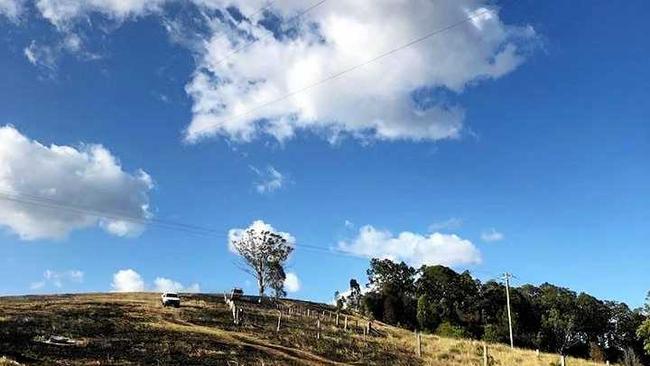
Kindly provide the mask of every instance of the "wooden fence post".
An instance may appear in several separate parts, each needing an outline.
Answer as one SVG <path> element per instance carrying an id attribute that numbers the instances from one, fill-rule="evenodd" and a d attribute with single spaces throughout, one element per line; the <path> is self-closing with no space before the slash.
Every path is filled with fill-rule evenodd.
<path id="1" fill-rule="evenodd" d="M 310 317 L 310 309 L 307 309 L 307 317 Z"/>
<path id="2" fill-rule="evenodd" d="M 562 366 L 566 366 L 566 364 L 565 355 L 561 355 L 560 358 L 560 365 Z"/>
<path id="3" fill-rule="evenodd" d="M 318 319 L 317 322 L 317 339 L 320 339 L 320 319 Z"/>
<path id="4" fill-rule="evenodd" d="M 344 330 L 347 331 L 348 327 L 348 317 L 349 316 L 345 315 L 344 324 Z"/>
<path id="5" fill-rule="evenodd" d="M 340 325 L 339 318 L 339 314 L 337 311 L 336 316 L 336 318 L 335 323 L 337 327 Z"/>
<path id="6" fill-rule="evenodd" d="M 416 330 L 415 334 L 416 338 L 417 348 L 417 356 L 420 357 L 421 357 L 422 354 L 421 349 L 421 338 L 420 333 Z"/>
<path id="7" fill-rule="evenodd" d="M 279 311 L 276 332 L 279 332 L 280 330 L 281 323 L 282 313 L 283 312 Z"/>
<path id="8" fill-rule="evenodd" d="M 488 349 L 486 343 L 483 343 L 483 366 L 488 366 Z"/>

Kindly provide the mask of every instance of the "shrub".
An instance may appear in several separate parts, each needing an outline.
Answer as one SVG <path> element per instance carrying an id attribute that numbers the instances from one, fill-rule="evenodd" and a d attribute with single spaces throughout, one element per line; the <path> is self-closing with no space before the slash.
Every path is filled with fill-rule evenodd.
<path id="1" fill-rule="evenodd" d="M 437 334 L 444 337 L 455 338 L 465 338 L 468 336 L 466 331 L 461 327 L 453 325 L 448 322 L 442 322 L 438 327 L 436 331 L 436 335 Z"/>

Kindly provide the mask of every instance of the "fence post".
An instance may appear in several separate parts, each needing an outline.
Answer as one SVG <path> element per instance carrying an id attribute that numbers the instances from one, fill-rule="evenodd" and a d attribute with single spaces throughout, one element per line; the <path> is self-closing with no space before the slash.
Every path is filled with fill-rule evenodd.
<path id="1" fill-rule="evenodd" d="M 566 362 L 565 357 L 566 356 L 562 355 L 560 357 L 560 365 L 562 366 L 566 366 Z"/>
<path id="2" fill-rule="evenodd" d="M 308 307 L 307 312 L 307 317 L 310 317 L 310 310 Z"/>
<path id="3" fill-rule="evenodd" d="M 238 313 L 236 305 L 233 303 L 231 303 L 229 304 L 232 312 L 233 318 L 233 320 L 234 324 L 238 324 Z"/>
<path id="4" fill-rule="evenodd" d="M 337 311 L 336 315 L 336 319 L 335 323 L 337 327 L 340 325 L 339 320 L 339 314 Z"/>
<path id="5" fill-rule="evenodd" d="M 483 343 L 483 366 L 488 366 L 488 349 L 486 343 Z"/>
<path id="6" fill-rule="evenodd" d="M 279 311 L 276 332 L 279 332 L 280 330 L 281 323 L 282 313 L 283 312 Z"/>
<path id="7" fill-rule="evenodd" d="M 421 357 L 421 340 L 420 333 L 416 330 L 415 332 L 417 348 L 417 356 L 420 357 Z"/>
<path id="8" fill-rule="evenodd" d="M 320 319 L 318 319 L 317 322 L 317 339 L 320 339 Z"/>
<path id="9" fill-rule="evenodd" d="M 347 331 L 348 327 L 348 317 L 349 316 L 345 315 L 344 324 L 344 330 Z"/>

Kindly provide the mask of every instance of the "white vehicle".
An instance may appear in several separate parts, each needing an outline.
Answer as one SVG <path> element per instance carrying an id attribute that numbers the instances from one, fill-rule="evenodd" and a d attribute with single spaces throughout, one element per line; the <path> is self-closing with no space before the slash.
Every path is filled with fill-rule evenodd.
<path id="1" fill-rule="evenodd" d="M 179 307 L 180 307 L 180 298 L 177 293 L 166 292 L 161 295 L 161 302 L 164 307 L 168 306 Z"/>

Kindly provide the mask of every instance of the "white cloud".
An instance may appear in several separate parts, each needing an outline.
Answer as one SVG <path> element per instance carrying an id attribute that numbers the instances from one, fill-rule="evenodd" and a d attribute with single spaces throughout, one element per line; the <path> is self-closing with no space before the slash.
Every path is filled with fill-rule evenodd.
<path id="1" fill-rule="evenodd" d="M 435 2 L 427 0 L 358 0 L 327 3 L 306 14 L 298 25 L 282 24 L 286 28 L 292 28 L 293 36 L 273 37 L 269 30 L 257 23 L 212 19 L 213 34 L 204 44 L 199 64 L 186 89 L 193 100 L 193 118 L 186 131 L 187 141 L 195 141 L 208 136 L 220 135 L 237 141 L 249 141 L 265 133 L 281 141 L 291 138 L 297 131 L 307 129 L 326 132 L 331 136 L 341 134 L 386 140 L 436 140 L 458 137 L 463 127 L 463 107 L 430 98 L 424 104 L 415 102 L 412 93 L 422 88 L 437 89 L 458 93 L 482 80 L 496 79 L 514 70 L 524 61 L 526 45 L 537 37 L 531 27 L 517 27 L 504 24 L 495 8 L 487 9 L 486 0 L 466 0 Z M 443 28 L 475 14 L 472 21 L 347 74 L 343 77 L 277 103 L 248 112 L 266 102 L 302 88 L 394 48 L 431 31 Z M 284 16 L 292 15 L 301 2 L 289 1 L 274 4 L 276 12 Z M 241 48 L 251 36 L 260 40 L 247 47 Z M 221 6 L 223 2 L 204 0 L 207 6 Z M 238 6 L 251 2 L 229 1 Z"/>
<path id="2" fill-rule="evenodd" d="M 352 291 L 350 288 L 349 288 L 344 291 L 339 291 L 339 299 L 346 299 L 351 295 Z M 367 285 L 368 286 L 360 286 L 360 290 L 361 294 L 366 294 L 376 289 L 374 288 L 376 287 Z M 330 301 L 330 305 L 334 305 L 335 307 L 337 300 L 336 296 L 335 298 L 334 298 Z M 344 307 L 348 307 L 346 306 L 344 305 Z"/>
<path id="3" fill-rule="evenodd" d="M 481 239 L 486 242 L 494 242 L 503 240 L 505 236 L 500 232 L 497 231 L 493 228 L 490 229 L 482 232 L 481 235 Z"/>
<path id="4" fill-rule="evenodd" d="M 56 63 L 59 56 L 59 48 L 48 45 L 39 45 L 36 41 L 32 41 L 29 46 L 24 49 L 24 55 L 32 65 L 46 68 L 52 70 L 56 69 Z"/>
<path id="5" fill-rule="evenodd" d="M 195 293 L 200 292 L 200 288 L 199 284 L 194 283 L 186 287 L 179 282 L 166 278 L 161 277 L 157 277 L 154 281 L 154 290 L 157 292 L 172 292 Z"/>
<path id="6" fill-rule="evenodd" d="M 43 288 L 47 286 L 52 286 L 58 289 L 63 287 L 69 283 L 82 283 L 84 279 L 84 272 L 79 270 L 55 271 L 47 269 L 43 274 L 42 280 L 36 282 L 30 283 L 30 289 L 35 290 Z"/>
<path id="7" fill-rule="evenodd" d="M 35 290 L 43 288 L 45 285 L 45 281 L 38 281 L 30 284 L 30 288 L 31 290 Z"/>
<path id="8" fill-rule="evenodd" d="M 287 272 L 289 273 L 286 273 L 286 278 L 284 282 L 284 286 L 287 292 L 292 293 L 294 293 L 300 290 L 301 286 L 300 280 L 299 279 L 296 273 L 291 272 Z"/>
<path id="9" fill-rule="evenodd" d="M 139 273 L 132 269 L 123 269 L 125 270 L 120 270 L 113 275 L 113 281 L 111 284 L 111 288 L 113 292 L 142 292 L 150 289 L 155 292 L 172 292 L 195 293 L 200 292 L 200 285 L 196 283 L 190 285 L 186 287 L 181 283 L 172 279 L 161 277 L 156 277 L 152 286 L 147 285 L 145 281 Z"/>
<path id="10" fill-rule="evenodd" d="M 4 15 L 9 19 L 17 22 L 24 10 L 24 0 L 0 0 L 0 15 Z"/>
<path id="11" fill-rule="evenodd" d="M 458 218 L 450 218 L 448 219 L 443 221 L 437 222 L 432 223 L 429 227 L 429 231 L 448 230 L 452 230 L 457 229 L 461 227 L 463 223 L 463 220 Z"/>
<path id="12" fill-rule="evenodd" d="M 109 18 L 119 21 L 132 17 L 136 17 L 158 12 L 166 0 L 36 0 L 36 6 L 42 16 L 53 24 L 60 28 L 64 28 L 68 27 L 70 23 L 80 18 L 86 17 L 92 13 L 99 13 Z"/>
<path id="13" fill-rule="evenodd" d="M 296 239 L 290 233 L 277 231 L 270 225 L 261 220 L 256 220 L 247 228 L 238 228 L 230 229 L 228 233 L 228 247 L 231 252 L 237 254 L 237 252 L 233 244 L 233 243 L 241 238 L 244 233 L 248 230 L 254 230 L 255 232 L 270 231 L 282 236 L 290 245 L 295 245 Z"/>
<path id="14" fill-rule="evenodd" d="M 35 290 L 40 289 L 48 285 L 53 286 L 57 288 L 61 288 L 67 283 L 71 282 L 78 283 L 82 283 L 84 279 L 84 272 L 77 270 L 70 270 L 61 272 L 53 271 L 49 269 L 43 273 L 43 279 L 37 282 L 33 282 L 30 286 L 30 289 Z"/>
<path id="15" fill-rule="evenodd" d="M 262 194 L 271 193 L 280 189 L 286 184 L 286 179 L 282 173 L 281 173 L 272 166 L 268 166 L 266 170 L 262 170 L 258 169 L 253 166 L 250 166 L 251 170 L 259 177 L 259 181 L 255 183 L 255 188 L 258 193 Z"/>
<path id="16" fill-rule="evenodd" d="M 296 21 L 294 16 L 306 7 L 305 2 L 292 0 L 273 3 L 271 10 L 282 22 L 259 22 L 267 13 L 255 11 L 268 3 L 261 0 L 193 0 L 201 12 L 185 25 L 164 10 L 164 5 L 178 0 L 36 0 L 36 7 L 42 16 L 65 33 L 73 29 L 71 25 L 96 13 L 118 22 L 152 14 L 159 14 L 172 39 L 196 52 L 197 67 L 185 89 L 193 101 L 193 116 L 185 132 L 186 139 L 191 142 L 217 135 L 240 141 L 250 141 L 262 135 L 269 135 L 280 141 L 290 139 L 299 131 L 307 130 L 325 133 L 330 141 L 336 141 L 340 135 L 363 139 L 428 141 L 458 138 L 463 131 L 464 109 L 450 98 L 431 96 L 438 94 L 458 94 L 481 81 L 496 79 L 515 70 L 525 59 L 527 49 L 538 40 L 532 27 L 506 25 L 488 0 L 465 0 L 438 2 L 427 0 L 365 0 L 329 2 L 315 8 Z M 448 27 L 468 17 L 474 17 L 468 22 L 387 57 L 355 70 L 342 77 L 263 108 L 256 107 L 371 59 L 432 31 Z M 31 62 L 53 66 L 58 46 L 30 46 L 24 51 Z M 243 15 L 257 12 L 253 20 L 240 20 L 223 9 L 230 6 L 237 7 Z M 262 24 L 274 23 L 284 31 L 275 35 Z M 244 48 L 252 37 L 260 41 Z M 75 47 L 75 42 L 61 44 Z"/>
<path id="17" fill-rule="evenodd" d="M 370 258 L 386 258 L 397 261 L 404 261 L 410 265 L 416 267 L 423 265 L 434 265 L 438 264 L 450 266 L 465 264 L 476 264 L 481 262 L 481 256 L 479 251 L 469 240 L 463 239 L 455 235 L 436 233 L 425 235 L 409 232 L 402 232 L 396 236 L 386 230 L 378 230 L 369 224 L 360 228 L 358 236 L 350 241 L 342 241 L 338 244 L 340 250 L 353 254 Z"/>
<path id="18" fill-rule="evenodd" d="M 101 145 L 83 145 L 78 148 L 56 145 L 46 146 L 23 135 L 12 126 L 0 126 L 0 224 L 18 235 L 22 240 L 51 239 L 61 239 L 74 230 L 98 225 L 108 232 L 118 236 L 132 236 L 140 234 L 144 228 L 141 221 L 151 216 L 148 207 L 149 203 L 148 192 L 154 187 L 149 174 L 141 170 L 131 174 L 124 171 L 116 157 Z"/>
<path id="19" fill-rule="evenodd" d="M 140 274 L 132 269 L 127 269 L 123 270 L 120 270 L 113 275 L 113 282 L 111 283 L 111 287 L 113 292 L 140 292 L 145 291 L 145 283 Z"/>
<path id="20" fill-rule="evenodd" d="M 70 32 L 66 32 L 60 40 L 46 44 L 39 43 L 33 39 L 28 46 L 24 48 L 23 52 L 25 56 L 32 65 L 54 72 L 57 68 L 59 61 L 64 54 L 70 54 L 81 60 L 98 60 L 101 56 L 85 49 L 84 41 L 78 34 Z"/>

